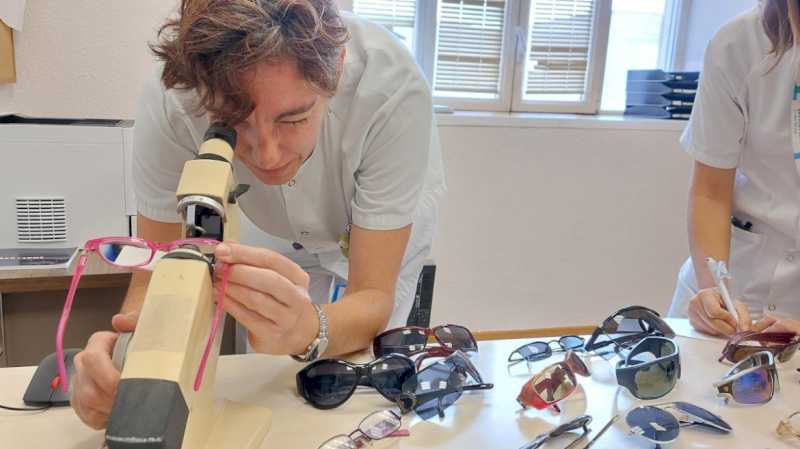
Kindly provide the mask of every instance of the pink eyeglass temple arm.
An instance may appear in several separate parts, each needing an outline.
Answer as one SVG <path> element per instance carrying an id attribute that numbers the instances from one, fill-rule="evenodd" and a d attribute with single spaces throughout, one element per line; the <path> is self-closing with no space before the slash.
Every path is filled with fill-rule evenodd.
<path id="1" fill-rule="evenodd" d="M 87 264 L 87 256 L 85 251 L 82 251 L 74 274 L 71 281 L 65 305 L 58 324 L 56 336 L 56 351 L 58 371 L 60 380 L 59 385 L 62 393 L 67 393 L 69 382 L 67 376 L 64 358 L 63 338 L 74 298 L 80 278 Z"/>
<path id="2" fill-rule="evenodd" d="M 214 318 L 213 318 L 211 331 L 195 378 L 194 389 L 197 392 L 200 388 L 206 367 L 207 361 L 215 339 L 218 329 L 219 322 L 221 318 L 223 311 L 224 300 L 227 288 L 230 270 L 230 264 L 225 263 L 222 268 L 222 275 L 221 284 L 219 291 Z"/>

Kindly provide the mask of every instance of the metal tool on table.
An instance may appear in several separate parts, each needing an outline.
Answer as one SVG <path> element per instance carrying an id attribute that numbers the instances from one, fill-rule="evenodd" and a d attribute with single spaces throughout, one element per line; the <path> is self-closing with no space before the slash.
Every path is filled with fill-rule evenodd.
<path id="1" fill-rule="evenodd" d="M 155 264 L 135 332 L 124 349 L 126 338 L 119 338 L 114 359 L 121 364 L 120 351 L 125 354 L 121 378 L 106 431 L 106 443 L 110 449 L 148 449 L 255 448 L 260 446 L 271 424 L 271 411 L 264 407 L 215 399 L 214 389 L 221 334 L 216 335 L 208 358 L 202 383 L 195 389 L 195 378 L 211 329 L 215 306 L 212 283 L 213 264 L 201 248 L 186 246 L 171 251 Z M 232 168 L 236 131 L 219 124 L 211 124 L 196 157 L 185 164 L 176 194 L 185 238 L 200 237 L 221 241 L 238 240 L 239 216 L 237 197 L 245 192 L 248 186 L 235 184 Z"/>

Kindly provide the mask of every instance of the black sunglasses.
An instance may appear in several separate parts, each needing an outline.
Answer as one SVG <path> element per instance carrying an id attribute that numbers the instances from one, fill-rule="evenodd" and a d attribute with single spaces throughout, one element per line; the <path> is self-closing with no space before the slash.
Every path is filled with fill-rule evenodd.
<path id="1" fill-rule="evenodd" d="M 537 341 L 526 344 L 516 349 L 509 355 L 508 360 L 509 365 L 514 365 L 523 361 L 530 362 L 546 359 L 552 356 L 554 352 L 561 352 L 571 350 L 582 350 L 584 343 L 584 338 L 577 336 L 564 336 L 556 340 L 544 341 Z M 558 346 L 555 350 L 551 345 L 556 342 Z"/>
<path id="2" fill-rule="evenodd" d="M 607 318 L 594 331 L 584 347 L 585 351 L 594 351 L 613 344 L 615 349 L 629 347 L 645 337 L 652 335 L 659 335 L 671 338 L 675 336 L 675 333 L 656 311 L 642 306 L 630 306 L 619 310 Z"/>
<path id="3" fill-rule="evenodd" d="M 678 346 L 674 341 L 664 337 L 651 336 L 642 340 L 634 347 L 630 351 L 625 358 L 617 364 L 616 375 L 618 384 L 629 390 L 635 397 L 646 400 L 659 398 L 672 391 L 681 375 L 680 356 Z"/>
<path id="4" fill-rule="evenodd" d="M 396 353 L 410 356 L 425 352 L 428 345 L 428 340 L 431 335 L 440 346 L 441 351 L 433 355 L 446 356 L 456 350 L 467 352 L 478 352 L 476 339 L 468 329 L 462 326 L 451 324 L 446 324 L 430 328 L 416 327 L 410 326 L 391 329 L 387 330 L 375 337 L 373 341 L 373 353 L 376 358 L 392 353 Z"/>
<path id="5" fill-rule="evenodd" d="M 354 364 L 338 359 L 325 359 L 314 361 L 296 374 L 297 392 L 313 406 L 320 409 L 329 409 L 337 407 L 349 399 L 359 385 L 373 387 L 386 398 L 392 401 L 401 393 L 404 384 L 416 382 L 416 371 L 414 363 L 410 358 L 399 354 L 392 354 L 363 365 Z"/>
<path id="6" fill-rule="evenodd" d="M 394 399 L 403 414 L 407 413 L 413 410 L 423 419 L 428 419 L 438 414 L 440 418 L 444 416 L 444 410 L 457 401 L 464 391 L 492 389 L 494 384 L 484 383 L 480 374 L 464 353 L 457 351 L 444 359 L 438 361 L 419 371 L 414 381 L 407 382 L 403 387 L 403 392 Z M 467 385 L 466 383 L 470 377 L 477 383 Z"/>

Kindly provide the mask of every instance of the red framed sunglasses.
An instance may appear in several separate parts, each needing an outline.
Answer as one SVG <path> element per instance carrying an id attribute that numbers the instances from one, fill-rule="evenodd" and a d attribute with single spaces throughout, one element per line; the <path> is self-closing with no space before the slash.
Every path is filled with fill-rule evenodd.
<path id="1" fill-rule="evenodd" d="M 78 284 L 87 264 L 89 252 L 96 252 L 104 262 L 112 266 L 127 269 L 145 269 L 154 259 L 158 251 L 168 252 L 181 247 L 193 248 L 205 255 L 213 255 L 214 248 L 221 242 L 212 239 L 198 238 L 191 238 L 162 243 L 156 243 L 133 237 L 105 237 L 87 241 L 80 251 L 80 256 L 70 284 L 66 299 L 58 325 L 56 335 L 56 349 L 60 389 L 66 393 L 69 385 L 64 359 L 63 338 L 65 332 Z M 228 282 L 230 264 L 223 264 L 221 286 L 212 323 L 212 328 L 195 378 L 194 389 L 199 391 L 209 354 L 215 338 L 222 313 L 225 294 Z"/>
<path id="2" fill-rule="evenodd" d="M 756 332 L 748 331 L 735 334 L 729 339 L 722 352 L 719 361 L 727 360 L 731 362 L 736 363 L 756 353 L 763 351 L 769 351 L 780 362 L 788 362 L 794 355 L 800 346 L 800 337 L 796 334 L 792 332 Z"/>
<path id="3" fill-rule="evenodd" d="M 557 404 L 572 394 L 577 388 L 578 384 L 576 374 L 586 377 L 590 377 L 590 369 L 576 353 L 570 350 L 565 356 L 565 360 L 548 366 L 535 375 L 523 385 L 516 401 L 524 408 L 531 407 L 538 409 L 552 408 L 559 413 L 560 409 Z"/>

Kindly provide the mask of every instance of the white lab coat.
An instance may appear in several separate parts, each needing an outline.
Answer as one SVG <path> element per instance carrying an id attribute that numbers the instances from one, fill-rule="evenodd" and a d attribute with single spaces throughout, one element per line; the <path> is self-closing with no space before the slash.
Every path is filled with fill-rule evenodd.
<path id="1" fill-rule="evenodd" d="M 733 197 L 733 215 L 743 222 L 752 222 L 750 232 L 732 226 L 731 250 L 729 266 L 732 274 L 734 295 L 745 302 L 756 320 L 765 312 L 791 317 L 800 318 L 800 255 L 798 241 L 800 234 L 800 177 L 794 161 L 790 130 L 791 116 L 791 99 L 794 83 L 794 59 L 791 51 L 779 61 L 769 55 L 770 43 L 761 24 L 760 10 L 756 7 L 723 27 L 712 40 L 707 48 L 699 89 L 691 119 L 681 139 L 685 151 L 696 160 L 712 167 L 737 169 Z M 692 260 L 687 260 L 680 271 L 669 316 L 686 316 L 689 301 L 698 291 Z"/>

